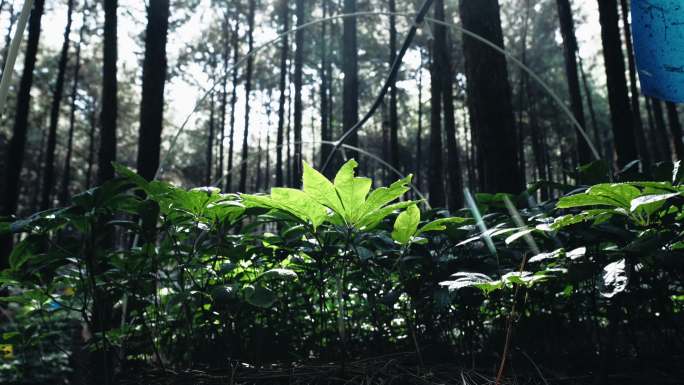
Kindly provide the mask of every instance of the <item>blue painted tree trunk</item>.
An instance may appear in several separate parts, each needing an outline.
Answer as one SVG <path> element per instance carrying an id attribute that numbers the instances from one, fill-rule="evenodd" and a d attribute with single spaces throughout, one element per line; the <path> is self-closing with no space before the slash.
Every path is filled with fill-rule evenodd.
<path id="1" fill-rule="evenodd" d="M 632 26 L 635 54 L 642 91 L 645 95 L 677 103 L 684 102 L 684 3 L 680 0 L 632 0 Z"/>

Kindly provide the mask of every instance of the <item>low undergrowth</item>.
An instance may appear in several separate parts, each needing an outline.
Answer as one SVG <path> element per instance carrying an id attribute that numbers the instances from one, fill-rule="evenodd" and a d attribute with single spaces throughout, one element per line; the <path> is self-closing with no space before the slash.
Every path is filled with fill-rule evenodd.
<path id="1" fill-rule="evenodd" d="M 15 233 L 18 240 L 10 257 L 10 266 L 0 277 L 4 291 L 0 377 L 10 383 L 40 383 L 59 377 L 100 381 L 138 376 L 148 370 L 170 373 L 210 373 L 241 365 L 260 368 L 335 362 L 343 372 L 364 358 L 409 352 L 415 377 L 426 379 L 431 365 L 450 363 L 458 367 L 481 368 L 489 374 L 498 366 L 558 380 L 576 372 L 604 379 L 638 362 L 666 373 L 683 354 L 684 192 L 677 165 L 668 180 L 608 182 L 596 180 L 597 163 L 580 170 L 580 181 L 593 176 L 592 186 L 553 186 L 564 191 L 560 199 L 537 203 L 530 197 L 551 184 L 539 182 L 518 196 L 507 194 L 476 194 L 472 208 L 453 213 L 425 208 L 424 202 L 406 199 L 412 177 L 373 190 L 371 179 L 355 176 L 356 161 L 343 165 L 332 182 L 305 163 L 302 189 L 274 188 L 269 195 L 225 194 L 213 188 L 182 189 L 161 181 L 148 182 L 124 167 L 117 167 L 119 177 L 75 197 L 71 206 L 38 213 L 28 218 L 0 223 L 0 231 Z M 501 355 L 512 357 L 502 366 Z"/>

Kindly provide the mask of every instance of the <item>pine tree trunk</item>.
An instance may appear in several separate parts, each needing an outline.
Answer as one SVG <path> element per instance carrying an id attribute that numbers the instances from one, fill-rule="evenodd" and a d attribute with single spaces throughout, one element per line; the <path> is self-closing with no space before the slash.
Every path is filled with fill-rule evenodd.
<path id="1" fill-rule="evenodd" d="M 589 111 L 592 127 L 594 139 L 594 144 L 600 156 L 604 157 L 603 143 L 602 136 L 597 123 L 597 120 L 590 88 L 589 87 L 587 77 L 585 72 L 583 68 L 582 59 L 578 57 L 579 67 L 580 72 L 582 80 L 583 88 L 587 105 Z"/>
<path id="2" fill-rule="evenodd" d="M 93 105 L 92 112 L 91 110 L 89 119 L 90 127 L 88 138 L 89 147 L 88 148 L 88 153 L 86 175 L 85 177 L 86 189 L 90 189 L 92 185 L 92 171 L 95 160 L 95 135 L 97 127 L 97 108 Z"/>
<path id="3" fill-rule="evenodd" d="M 295 42 L 296 48 L 294 62 L 294 89 L 295 93 L 294 98 L 294 130 L 293 186 L 296 188 L 301 186 L 302 166 L 302 117 L 303 109 L 302 100 L 304 45 L 304 30 L 298 29 L 295 35 Z M 296 5 L 296 16 L 297 26 L 301 26 L 304 22 L 305 8 L 304 0 L 297 0 Z"/>
<path id="4" fill-rule="evenodd" d="M 438 79 L 442 85 L 440 88 L 442 103 L 442 107 L 444 114 L 444 129 L 446 134 L 447 156 L 448 163 L 447 167 L 448 181 L 448 207 L 453 210 L 461 209 L 463 201 L 461 200 L 463 186 L 459 150 L 457 140 L 453 94 L 453 75 L 447 40 L 447 28 L 444 26 L 435 26 L 435 41 L 437 58 L 440 62 L 439 66 L 440 70 Z M 445 21 L 445 15 L 444 0 L 437 0 L 435 3 L 435 19 Z"/>
<path id="5" fill-rule="evenodd" d="M 467 95 L 471 129 L 474 131 L 476 140 L 480 186 L 484 192 L 500 192 L 519 193 L 523 187 L 518 168 L 518 154 L 516 146 L 516 134 L 506 60 L 502 55 L 470 37 L 463 36 L 463 47 L 467 85 Z M 502 48 L 503 43 L 498 0 L 461 0 L 460 5 L 460 12 L 463 27 L 486 38 Z"/>
<path id="6" fill-rule="evenodd" d="M 630 93 L 630 98 L 634 124 L 634 128 L 636 136 L 637 149 L 640 157 L 643 163 L 644 169 L 649 169 L 651 162 L 651 157 L 648 148 L 648 143 L 646 139 L 644 127 L 642 119 L 639 98 L 639 93 L 637 83 L 636 68 L 632 40 L 631 28 L 629 20 L 629 7 L 626 0 L 620 0 L 621 13 L 628 64 Z"/>
<path id="7" fill-rule="evenodd" d="M 658 143 L 659 151 L 662 155 L 659 159 L 660 160 L 668 162 L 672 162 L 673 154 L 668 127 L 666 126 L 664 112 L 662 107 L 662 103 L 659 99 L 651 98 L 650 99 L 653 111 L 656 133 L 655 131 L 656 142 Z"/>
<path id="8" fill-rule="evenodd" d="M 352 17 L 348 17 L 343 19 L 343 35 L 342 58 L 342 64 L 344 76 L 343 85 L 343 132 L 346 132 L 358 122 L 359 96 L 357 37 L 357 25 L 356 18 Z M 343 0 L 343 13 L 348 14 L 356 13 L 356 0 Z M 358 145 L 358 132 L 353 132 L 346 141 L 346 144 L 357 147 Z M 354 158 L 357 154 L 353 150 L 350 155 Z"/>
<path id="9" fill-rule="evenodd" d="M 574 116 L 578 123 L 584 128 L 586 127 L 582 100 L 581 96 L 576 54 L 578 50 L 573 17 L 571 6 L 569 0 L 557 0 L 557 7 L 560 25 L 560 30 L 563 41 L 565 68 L 571 107 Z M 576 133 L 577 149 L 580 165 L 588 164 L 592 159 L 590 149 L 586 141 L 577 129 L 573 128 Z"/>
<path id="10" fill-rule="evenodd" d="M 321 81 L 319 93 L 320 97 L 320 121 L 321 126 L 320 133 L 321 141 L 323 142 L 332 140 L 329 123 L 328 91 L 329 90 L 327 73 L 328 65 L 327 28 L 327 23 L 322 23 L 321 28 L 320 53 L 321 58 L 319 73 Z M 325 162 L 330 152 L 330 146 L 322 142 L 320 154 L 321 165 Z M 328 14 L 327 0 L 322 0 L 321 9 L 322 7 L 322 18 L 326 18 Z"/>
<path id="11" fill-rule="evenodd" d="M 61 103 L 64 87 L 67 60 L 70 41 L 69 39 L 72 22 L 73 7 L 74 1 L 68 0 L 67 5 L 67 20 L 64 32 L 63 43 L 58 64 L 58 69 L 51 106 L 46 154 L 45 169 L 43 174 L 42 189 L 42 194 L 40 208 L 41 211 L 46 210 L 52 206 L 52 195 L 55 183 L 55 153 L 57 137 L 57 128 L 59 119 Z"/>
<path id="12" fill-rule="evenodd" d="M 76 45 L 76 52 L 70 100 L 71 100 L 70 111 L 67 149 L 64 166 L 63 175 L 61 186 L 62 187 L 59 199 L 61 205 L 66 206 L 69 199 L 69 184 L 71 181 L 71 161 L 73 150 L 73 142 L 75 123 L 75 117 L 77 108 L 76 103 L 78 96 L 79 79 L 81 63 L 81 47 L 83 39 L 83 35 L 85 28 L 85 23 L 84 21 L 79 31 L 79 39 Z M 87 4 L 83 4 L 83 20 L 86 20 L 86 14 Z"/>
<path id="13" fill-rule="evenodd" d="M 281 55 L 280 60 L 279 97 L 278 124 L 276 138 L 276 177 L 275 186 L 280 187 L 284 186 L 284 170 L 285 166 L 283 163 L 284 137 L 286 106 L 285 108 L 286 96 L 286 83 L 288 71 L 287 64 L 289 53 L 289 36 L 287 33 L 282 40 Z M 283 32 L 289 30 L 289 0 L 281 0 L 281 21 L 283 24 Z"/>
<path id="14" fill-rule="evenodd" d="M 232 37 L 233 53 L 233 65 L 232 80 L 231 103 L 230 125 L 229 142 L 227 172 L 224 188 L 224 191 L 232 191 L 233 160 L 234 158 L 234 143 L 235 125 L 236 111 L 237 95 L 238 69 L 236 65 L 239 58 L 239 14 L 236 12 L 235 19 L 235 29 Z"/>
<path id="15" fill-rule="evenodd" d="M 103 64 L 102 107 L 100 119 L 101 127 L 98 155 L 98 166 L 97 183 L 101 184 L 114 178 L 114 170 L 112 164 L 116 159 L 117 142 L 116 131 L 118 111 L 117 87 L 117 59 L 118 53 L 117 44 L 117 16 L 118 0 L 103 0 L 105 19 L 104 23 Z"/>
<path id="16" fill-rule="evenodd" d="M 397 95 L 396 78 L 392 83 L 389 90 L 390 97 L 389 110 L 389 129 L 390 147 L 389 151 L 390 157 L 390 162 L 397 170 L 401 170 L 399 151 L 399 141 L 398 137 L 399 125 L 397 105 Z M 396 18 L 393 14 L 389 16 L 390 57 L 389 62 L 391 67 L 395 60 L 397 52 L 397 41 Z M 396 12 L 396 7 L 395 0 L 389 0 L 388 8 L 390 13 Z"/>
<path id="17" fill-rule="evenodd" d="M 422 150 L 422 134 L 423 128 L 422 124 L 423 116 L 423 78 L 422 74 L 423 70 L 423 53 L 420 49 L 420 64 L 418 70 L 418 106 L 416 140 L 416 161 L 414 169 L 415 175 L 415 184 L 420 191 L 421 189 L 422 178 L 421 173 L 423 159 Z"/>
<path id="18" fill-rule="evenodd" d="M 252 86 L 252 80 L 254 61 L 253 56 L 250 56 L 247 61 L 246 77 L 245 84 L 245 112 L 241 162 L 239 188 L 239 192 L 245 192 L 247 180 L 248 158 L 249 147 L 248 146 L 250 116 L 250 97 Z M 255 10 L 256 6 L 256 0 L 249 0 L 248 23 L 248 52 L 251 53 L 253 49 L 254 43 L 253 35 L 254 29 Z"/>
<path id="19" fill-rule="evenodd" d="M 20 179 L 26 143 L 31 97 L 30 92 L 32 87 L 41 26 L 41 20 L 44 9 L 44 0 L 36 0 L 30 15 L 28 29 L 28 35 L 24 60 L 23 72 L 18 91 L 14 125 L 12 137 L 7 148 L 7 159 L 5 163 L 6 171 L 2 203 L 3 205 L 2 216 L 10 216 L 15 214 L 17 209 Z M 0 270 L 9 267 L 8 257 L 11 251 L 13 239 L 11 235 L 1 235 L 0 240 Z"/>
<path id="20" fill-rule="evenodd" d="M 213 91 L 210 96 L 210 114 L 208 126 L 209 130 L 207 141 L 206 158 L 205 181 L 205 186 L 210 186 L 212 181 L 213 157 L 214 138 L 215 120 L 215 96 Z"/>
<path id="21" fill-rule="evenodd" d="M 670 102 L 666 102 L 667 113 L 670 129 L 674 143 L 675 153 L 677 160 L 684 160 L 684 144 L 682 141 L 682 129 L 681 124 L 679 120 L 678 114 L 677 107 L 674 103 Z"/>
<path id="22" fill-rule="evenodd" d="M 623 167 L 629 162 L 638 158 L 635 136 L 634 123 L 627 90 L 624 61 L 618 23 L 617 0 L 597 0 L 598 4 L 603 52 L 612 127 L 618 167 Z"/>
<path id="23" fill-rule="evenodd" d="M 442 62 L 438 57 L 438 52 L 439 48 L 435 38 L 432 43 L 431 56 L 431 64 L 430 69 L 431 73 L 430 96 L 431 109 L 430 110 L 430 150 L 428 172 L 428 185 L 429 199 L 432 206 L 437 207 L 445 207 L 445 202 L 443 161 L 442 160 L 443 149 L 442 138 L 441 99 L 443 85 L 440 78 L 443 70 L 441 67 Z"/>
<path id="24" fill-rule="evenodd" d="M 225 171 L 224 166 L 225 153 L 224 148 L 226 123 L 227 101 L 227 84 L 229 75 L 228 71 L 230 52 L 229 29 L 228 15 L 227 12 L 224 16 L 223 35 L 224 42 L 223 47 L 223 66 L 222 83 L 221 96 L 220 119 L 220 132 L 217 149 L 218 153 L 218 162 L 216 174 L 216 178 L 221 181 L 220 188 L 225 186 L 225 181 L 223 179 Z"/>
<path id="25" fill-rule="evenodd" d="M 147 11 L 148 20 L 145 37 L 145 54 L 143 64 L 142 89 L 142 95 L 140 115 L 140 133 L 138 147 L 137 167 L 138 173 L 147 180 L 154 179 L 159 167 L 161 146 L 161 138 L 163 123 L 164 101 L 164 91 L 167 68 L 166 48 L 169 16 L 169 0 L 150 0 Z"/>

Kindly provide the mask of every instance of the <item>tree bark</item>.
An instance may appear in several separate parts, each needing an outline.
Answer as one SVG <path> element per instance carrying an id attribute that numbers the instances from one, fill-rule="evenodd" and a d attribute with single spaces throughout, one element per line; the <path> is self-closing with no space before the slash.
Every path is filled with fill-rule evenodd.
<path id="1" fill-rule="evenodd" d="M 430 94 L 430 101 L 431 105 L 430 114 L 430 149 L 428 175 L 428 185 L 429 199 L 432 206 L 439 207 L 445 207 L 444 179 L 443 164 L 442 156 L 443 152 L 441 110 L 441 103 L 442 85 L 440 75 L 443 70 L 441 67 L 442 62 L 438 57 L 438 49 L 436 38 L 432 40 L 430 75 L 431 75 Z"/>
<path id="2" fill-rule="evenodd" d="M 225 154 L 224 147 L 226 123 L 227 101 L 227 84 L 229 75 L 228 71 L 230 52 L 229 29 L 228 15 L 227 12 L 224 16 L 223 35 L 224 42 L 223 47 L 223 66 L 222 83 L 221 98 L 220 121 L 220 130 L 219 140 L 217 148 L 219 161 L 217 167 L 216 178 L 222 181 L 220 187 L 225 187 L 225 181 L 222 179 L 224 175 L 224 159 Z"/>
<path id="3" fill-rule="evenodd" d="M 579 68 L 580 72 L 587 105 L 589 111 L 590 119 L 592 125 L 593 133 L 596 149 L 600 156 L 604 157 L 603 143 L 602 136 L 598 126 L 593 101 L 586 74 L 583 68 L 583 65 L 581 57 L 578 57 Z"/>
<path id="4" fill-rule="evenodd" d="M 40 206 L 41 211 L 46 210 L 52 206 L 52 195 L 55 183 L 55 154 L 57 135 L 57 130 L 64 87 L 66 67 L 70 42 L 69 38 L 71 30 L 74 1 L 68 0 L 67 5 L 67 20 L 64 32 L 63 43 L 58 64 L 58 70 L 53 95 L 50 112 L 50 116 L 46 154 L 45 169 L 43 174 L 41 203 Z"/>
<path id="5" fill-rule="evenodd" d="M 396 77 L 390 86 L 389 93 L 390 98 L 389 109 L 389 131 L 390 147 L 389 151 L 390 157 L 390 162 L 397 170 L 401 170 L 399 151 L 399 141 L 398 137 L 399 125 L 397 105 L 397 96 Z M 389 36 L 390 54 L 389 63 L 391 67 L 396 58 L 397 42 L 396 17 L 392 14 L 389 17 Z M 390 14 L 396 12 L 396 7 L 395 0 L 389 0 L 388 6 Z"/>
<path id="6" fill-rule="evenodd" d="M 282 40 L 281 55 L 280 60 L 279 97 L 278 124 L 276 138 L 276 178 L 275 185 L 281 188 L 284 184 L 284 166 L 283 161 L 284 137 L 286 106 L 285 107 L 286 98 L 286 83 L 288 71 L 287 63 L 289 54 L 289 36 L 287 33 Z M 289 30 L 289 0 L 281 0 L 281 21 L 283 25 L 283 32 Z"/>
<path id="7" fill-rule="evenodd" d="M 321 141 L 331 141 L 330 123 L 328 115 L 329 111 L 328 94 L 329 85 L 328 84 L 328 64 L 327 27 L 327 23 L 322 23 L 321 28 L 320 53 L 320 63 L 319 74 L 321 82 L 319 91 L 320 99 L 320 106 L 321 126 L 320 133 Z M 321 165 L 325 162 L 330 152 L 330 146 L 322 142 L 320 154 Z M 328 0 L 322 0 L 321 9 L 322 7 L 322 18 L 328 17 Z"/>
<path id="8" fill-rule="evenodd" d="M 674 103 L 670 102 L 666 102 L 667 113 L 670 129 L 674 143 L 675 153 L 677 160 L 684 160 L 684 144 L 682 141 L 682 129 L 681 124 L 679 120 L 678 114 L 677 107 Z"/>
<path id="9" fill-rule="evenodd" d="M 232 37 L 233 59 L 232 85 L 231 98 L 230 132 L 229 135 L 228 163 L 228 173 L 227 173 L 224 187 L 224 191 L 232 191 L 232 183 L 234 151 L 235 116 L 236 111 L 237 95 L 238 71 L 236 64 L 239 58 L 239 15 L 236 11 L 235 20 L 235 29 Z"/>
<path id="10" fill-rule="evenodd" d="M 618 167 L 623 167 L 629 162 L 638 158 L 633 118 L 628 95 L 625 74 L 624 58 L 622 50 L 618 21 L 617 5 L 616 0 L 597 0 L 598 4 L 603 52 L 612 127 Z"/>
<path id="11" fill-rule="evenodd" d="M 32 87 L 41 27 L 41 20 L 44 10 L 44 0 L 36 0 L 33 5 L 29 20 L 27 41 L 22 75 L 17 96 L 17 102 L 12 137 L 7 148 L 7 159 L 5 163 L 5 179 L 2 203 L 3 203 L 2 216 L 10 216 L 15 214 L 17 209 L 20 178 L 25 150 L 28 126 L 28 117 L 30 110 L 31 97 L 30 92 Z M 0 239 L 0 271 L 10 266 L 8 258 L 12 248 L 13 239 L 11 235 L 2 235 Z"/>
<path id="12" fill-rule="evenodd" d="M 207 141 L 206 158 L 205 181 L 204 180 L 205 187 L 211 185 L 212 180 L 213 158 L 214 137 L 215 121 L 215 96 L 213 91 L 210 96 L 210 113 L 208 125 L 209 131 Z"/>
<path id="13" fill-rule="evenodd" d="M 76 52 L 70 100 L 71 100 L 68 136 L 67 151 L 65 159 L 62 182 L 60 187 L 62 187 L 59 199 L 61 205 L 66 205 L 69 198 L 69 185 L 71 181 L 71 164 L 73 149 L 73 140 L 75 124 L 75 118 L 77 107 L 76 102 L 78 98 L 78 91 L 81 62 L 81 49 L 85 27 L 87 3 L 83 4 L 83 21 L 79 33 L 79 39 L 76 45 Z"/>
<path id="14" fill-rule="evenodd" d="M 5 36 L 5 45 L 3 51 L 2 60 L 2 64 L 0 67 L 0 72 L 4 71 L 4 69 L 11 42 L 12 34 L 11 35 L 12 30 L 17 18 L 17 13 L 14 12 L 14 5 L 11 1 L 9 12 L 9 24 L 7 28 L 7 32 Z"/>
<path id="15" fill-rule="evenodd" d="M 98 153 L 98 166 L 97 183 L 101 184 L 106 181 L 114 178 L 114 170 L 112 164 L 116 159 L 117 142 L 116 131 L 118 111 L 117 87 L 117 58 L 118 54 L 117 43 L 117 16 L 118 0 L 104 0 L 104 15 L 103 70 L 102 99 L 100 143 Z"/>
<path id="16" fill-rule="evenodd" d="M 670 143 L 670 136 L 665 121 L 664 112 L 662 106 L 662 102 L 658 99 L 650 98 L 654 117 L 656 142 L 658 143 L 659 150 L 663 155 L 659 160 L 670 162 L 672 161 L 672 147 Z"/>
<path id="17" fill-rule="evenodd" d="M 245 110 L 244 125 L 240 174 L 239 189 L 240 192 L 246 192 L 247 172 L 248 164 L 247 164 L 249 148 L 248 143 L 250 116 L 250 97 L 252 86 L 252 80 L 254 60 L 252 56 L 250 56 L 247 61 L 246 77 L 245 84 Z M 248 23 L 248 52 L 252 53 L 254 42 L 253 36 L 256 2 L 256 0 L 249 0 Z"/>
<path id="18" fill-rule="evenodd" d="M 565 69 L 570 100 L 571 108 L 573 115 L 579 124 L 584 128 L 586 127 L 582 100 L 581 96 L 576 54 L 578 50 L 573 17 L 571 6 L 569 0 L 557 0 L 557 5 L 561 35 L 563 39 Z M 577 149 L 578 158 L 581 165 L 589 163 L 592 159 L 590 149 L 586 141 L 577 129 L 573 128 L 576 133 Z"/>
<path id="19" fill-rule="evenodd" d="M 437 57 L 440 63 L 439 81 L 443 84 L 440 88 L 441 94 L 442 109 L 444 113 L 444 128 L 446 135 L 447 154 L 448 196 L 448 207 L 453 210 L 461 209 L 462 205 L 462 196 L 463 183 L 461 171 L 460 152 L 457 141 L 456 127 L 453 94 L 453 74 L 451 60 L 449 53 L 449 46 L 447 42 L 447 27 L 439 25 L 435 27 L 435 41 Z M 444 0 L 437 0 L 435 3 L 435 19 L 445 21 L 445 15 Z"/>
<path id="20" fill-rule="evenodd" d="M 631 29 L 629 18 L 629 7 L 626 0 L 620 0 L 621 13 L 622 19 L 628 65 L 630 88 L 630 98 L 634 123 L 634 127 L 637 143 L 637 148 L 640 158 L 643 162 L 644 168 L 648 169 L 651 163 L 651 155 L 648 149 L 648 144 L 645 133 L 644 125 L 642 120 L 637 82 L 636 69 L 633 47 Z"/>
<path id="21" fill-rule="evenodd" d="M 468 36 L 463 37 L 463 47 L 467 85 L 466 89 L 470 116 L 470 125 L 475 134 L 476 139 L 480 187 L 484 191 L 518 193 L 523 187 L 518 169 L 518 153 L 516 147 L 516 133 L 511 98 L 511 90 L 507 75 L 507 66 L 505 58 L 497 52 Z M 498 46 L 503 47 L 503 41 L 498 0 L 461 0 L 460 11 L 463 27 L 491 41 Z"/>
<path id="22" fill-rule="evenodd" d="M 145 54 L 143 64 L 142 87 L 142 95 L 140 115 L 140 133 L 138 147 L 137 167 L 138 173 L 147 180 L 153 180 L 159 168 L 161 145 L 161 137 L 163 125 L 164 99 L 164 91 L 167 68 L 166 48 L 169 16 L 169 0 L 150 0 L 147 11 L 148 19 L 145 38 Z"/>
<path id="23" fill-rule="evenodd" d="M 345 132 L 358 123 L 359 95 L 357 37 L 357 25 L 356 18 L 352 17 L 348 17 L 343 20 L 343 35 L 342 58 L 342 64 L 344 76 L 343 87 L 343 132 Z M 348 14 L 356 13 L 356 0 L 344 0 L 343 7 L 343 13 Z M 346 141 L 346 144 L 353 146 L 358 146 L 358 132 L 353 132 Z M 357 155 L 355 151 L 351 151 L 352 157 Z"/>
<path id="24" fill-rule="evenodd" d="M 420 49 L 420 64 L 418 70 L 418 110 L 416 138 L 416 161 L 414 169 L 415 175 L 415 183 L 418 189 L 421 190 L 422 177 L 421 172 L 423 159 L 422 158 L 422 134 L 423 128 L 422 124 L 423 116 L 423 78 L 422 74 L 423 70 L 423 51 Z"/>
<path id="25" fill-rule="evenodd" d="M 293 179 L 293 185 L 296 189 L 301 186 L 302 168 L 302 119 L 303 107 L 302 100 L 304 45 L 304 30 L 298 29 L 295 35 L 295 42 L 296 48 L 294 62 L 294 97 L 294 123 L 293 130 L 294 136 Z M 296 0 L 296 19 L 298 28 L 304 23 L 305 7 L 305 0 Z"/>

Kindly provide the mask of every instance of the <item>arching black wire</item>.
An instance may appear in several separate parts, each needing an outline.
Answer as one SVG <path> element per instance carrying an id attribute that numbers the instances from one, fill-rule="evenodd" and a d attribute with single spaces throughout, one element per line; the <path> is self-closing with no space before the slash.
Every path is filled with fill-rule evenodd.
<path id="1" fill-rule="evenodd" d="M 320 172 L 325 173 L 335 154 L 344 143 L 347 138 L 365 124 L 374 114 L 381 104 L 390 87 L 394 81 L 397 75 L 403 59 L 415 36 L 418 28 L 423 21 L 434 0 L 425 0 L 418 12 L 398 55 L 392 65 L 390 73 L 370 110 L 365 114 L 363 118 L 345 132 L 337 141 L 322 167 Z"/>

